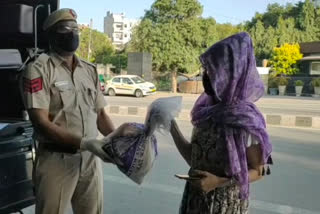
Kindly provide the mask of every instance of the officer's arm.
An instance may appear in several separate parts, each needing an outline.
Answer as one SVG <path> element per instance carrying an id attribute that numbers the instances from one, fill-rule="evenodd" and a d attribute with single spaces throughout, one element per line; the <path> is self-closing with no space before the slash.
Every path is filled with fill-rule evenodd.
<path id="1" fill-rule="evenodd" d="M 47 110 L 43 109 L 38 109 L 34 108 L 29 110 L 28 111 L 29 115 L 34 127 L 45 136 L 49 139 L 55 142 L 74 147 L 74 148 L 79 149 L 80 147 L 81 137 L 75 135 L 69 132 L 64 129 L 53 123 L 49 120 L 49 114 Z"/>
<path id="2" fill-rule="evenodd" d="M 115 130 L 115 128 L 110 118 L 106 113 L 104 109 L 105 108 L 102 108 L 98 110 L 98 112 L 97 125 L 100 132 L 105 136 L 109 135 L 109 134 Z"/>

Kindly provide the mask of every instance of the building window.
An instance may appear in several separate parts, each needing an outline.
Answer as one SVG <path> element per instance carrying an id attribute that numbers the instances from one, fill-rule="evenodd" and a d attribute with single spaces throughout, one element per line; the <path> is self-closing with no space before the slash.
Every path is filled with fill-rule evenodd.
<path id="1" fill-rule="evenodd" d="M 122 39 L 122 35 L 121 34 L 117 34 L 114 36 L 118 39 Z"/>
<path id="2" fill-rule="evenodd" d="M 310 75 L 320 75 L 320 61 L 318 62 L 312 62 L 311 65 Z"/>
<path id="3" fill-rule="evenodd" d="M 125 34 L 124 36 L 126 39 L 127 35 L 127 34 Z"/>
<path id="4" fill-rule="evenodd" d="M 127 28 L 127 24 L 125 24 L 124 27 Z"/>
<path id="5" fill-rule="evenodd" d="M 122 28 L 122 25 L 121 24 L 117 24 L 116 27 L 118 28 Z"/>

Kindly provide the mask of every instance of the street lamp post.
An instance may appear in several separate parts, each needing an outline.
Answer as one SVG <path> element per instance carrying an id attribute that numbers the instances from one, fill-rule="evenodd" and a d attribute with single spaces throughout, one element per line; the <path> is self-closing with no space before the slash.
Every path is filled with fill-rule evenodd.
<path id="1" fill-rule="evenodd" d="M 121 64 L 120 53 L 118 53 L 118 57 L 119 67 L 119 72 L 121 75 Z"/>
<path id="2" fill-rule="evenodd" d="M 94 20 L 90 19 L 90 23 L 89 30 L 90 28 L 89 34 L 88 49 L 87 60 L 89 61 L 90 60 L 91 50 L 91 45 L 92 31 L 92 27 L 93 21 Z"/>

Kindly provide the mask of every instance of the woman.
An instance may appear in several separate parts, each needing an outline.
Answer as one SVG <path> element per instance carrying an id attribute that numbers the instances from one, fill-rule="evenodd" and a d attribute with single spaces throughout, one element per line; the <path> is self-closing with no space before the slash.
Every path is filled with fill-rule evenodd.
<path id="1" fill-rule="evenodd" d="M 180 209 L 180 214 L 243 214 L 248 212 L 249 183 L 260 180 L 265 173 L 264 165 L 272 164 L 271 153 L 272 147 L 269 141 L 264 118 L 253 102 L 257 101 L 264 93 L 264 86 L 259 77 L 256 67 L 253 47 L 251 37 L 246 33 L 239 33 L 215 44 L 199 57 L 204 68 L 203 83 L 205 91 L 196 102 L 191 114 L 194 127 L 191 143 L 187 142 L 181 133 L 175 121 L 172 122 L 171 134 L 179 151 L 191 168 L 189 175 L 200 178 L 198 180 L 188 181 L 186 185 Z M 266 174 L 271 173 L 268 166 Z"/>

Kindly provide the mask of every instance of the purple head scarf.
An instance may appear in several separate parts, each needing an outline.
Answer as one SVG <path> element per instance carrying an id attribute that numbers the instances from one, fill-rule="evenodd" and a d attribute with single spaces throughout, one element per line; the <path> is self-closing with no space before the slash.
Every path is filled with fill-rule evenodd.
<path id="1" fill-rule="evenodd" d="M 215 92 L 215 98 L 203 93 L 197 100 L 191 113 L 193 126 L 198 126 L 204 123 L 213 123 L 222 127 L 227 145 L 230 166 L 226 171 L 227 175 L 235 178 L 240 183 L 240 198 L 244 199 L 249 197 L 249 183 L 247 159 L 246 155 L 247 141 L 247 133 L 251 134 L 258 141 L 261 146 L 264 164 L 272 164 L 271 154 L 272 148 L 266 129 L 266 124 L 263 116 L 254 104 L 264 93 L 264 86 L 257 71 L 252 41 L 250 37 L 247 33 L 243 32 L 232 36 L 215 44 L 204 53 L 200 57 L 201 62 L 209 77 L 213 91 Z"/>

